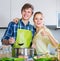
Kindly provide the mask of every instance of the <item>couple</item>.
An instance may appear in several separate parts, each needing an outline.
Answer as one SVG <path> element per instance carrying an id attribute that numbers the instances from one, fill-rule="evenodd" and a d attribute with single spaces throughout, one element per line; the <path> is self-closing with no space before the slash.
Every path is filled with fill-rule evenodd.
<path id="1" fill-rule="evenodd" d="M 50 31 L 44 24 L 44 18 L 42 12 L 36 12 L 33 17 L 33 20 L 35 27 L 30 24 L 29 20 L 30 18 L 33 14 L 34 8 L 31 4 L 28 3 L 24 4 L 21 10 L 22 18 L 20 19 L 16 18 L 16 19 L 13 20 L 15 21 L 10 22 L 6 31 L 2 39 L 2 44 L 7 44 L 5 45 L 14 44 L 16 39 L 18 35 L 17 36 L 18 31 L 17 33 L 18 29 L 17 31 L 18 27 L 21 29 L 23 29 L 31 31 L 32 35 L 31 35 L 33 39 L 33 41 L 29 42 L 31 43 L 32 42 L 32 48 L 35 48 L 38 55 L 39 54 L 44 54 L 49 53 L 47 48 L 48 44 L 50 44 L 55 47 L 59 46 L 58 45 L 58 42 L 53 36 Z M 27 37 L 30 37 L 28 33 L 25 33 L 29 36 Z M 20 24 L 19 26 L 17 25 Z M 36 30 L 35 28 L 36 26 Z M 23 37 L 23 36 L 22 35 L 22 37 Z M 31 39 L 30 38 L 30 40 L 31 40 Z M 27 40 L 27 42 L 28 42 L 28 41 Z M 25 43 L 25 42 L 24 41 L 24 43 Z M 30 45 L 31 44 L 29 44 L 29 45 Z M 25 48 L 25 47 L 24 46 L 24 48 Z"/>

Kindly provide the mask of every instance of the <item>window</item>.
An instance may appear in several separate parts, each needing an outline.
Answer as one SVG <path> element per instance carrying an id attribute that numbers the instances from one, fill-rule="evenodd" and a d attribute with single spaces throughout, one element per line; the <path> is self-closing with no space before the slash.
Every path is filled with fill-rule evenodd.
<path id="1" fill-rule="evenodd" d="M 60 13 L 57 13 L 57 28 L 60 28 Z"/>

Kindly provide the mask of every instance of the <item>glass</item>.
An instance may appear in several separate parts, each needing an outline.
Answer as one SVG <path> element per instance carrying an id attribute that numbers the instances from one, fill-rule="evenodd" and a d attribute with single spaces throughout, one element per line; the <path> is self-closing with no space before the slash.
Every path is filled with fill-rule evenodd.
<path id="1" fill-rule="evenodd" d="M 0 50 L 0 56 L 1 58 L 6 57 L 12 57 L 12 52 L 11 54 L 12 50 L 11 52 L 11 46 L 9 45 L 5 46 L 7 45 L 2 45 L 2 48 Z"/>

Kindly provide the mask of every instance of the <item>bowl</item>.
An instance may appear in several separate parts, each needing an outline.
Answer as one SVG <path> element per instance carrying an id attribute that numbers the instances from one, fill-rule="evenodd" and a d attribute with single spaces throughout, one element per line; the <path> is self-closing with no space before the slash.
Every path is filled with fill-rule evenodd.
<path id="1" fill-rule="evenodd" d="M 56 57 L 47 57 L 43 58 L 44 57 L 40 58 L 33 58 L 34 61 L 58 61 L 58 58 Z"/>
<path id="2" fill-rule="evenodd" d="M 34 61 L 51 61 L 51 58 L 33 58 Z"/>

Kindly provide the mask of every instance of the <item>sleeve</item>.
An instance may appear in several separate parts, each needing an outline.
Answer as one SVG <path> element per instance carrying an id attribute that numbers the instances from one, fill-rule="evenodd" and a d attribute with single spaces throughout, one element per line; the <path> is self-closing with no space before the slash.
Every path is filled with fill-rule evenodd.
<path id="1" fill-rule="evenodd" d="M 2 36 L 2 41 L 4 39 L 8 40 L 12 35 L 13 31 L 13 26 L 11 25 L 13 25 L 11 21 L 8 25 L 8 26 L 3 37 Z"/>

